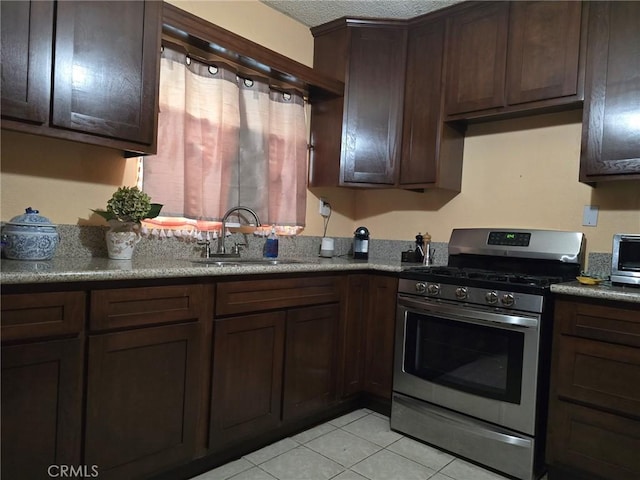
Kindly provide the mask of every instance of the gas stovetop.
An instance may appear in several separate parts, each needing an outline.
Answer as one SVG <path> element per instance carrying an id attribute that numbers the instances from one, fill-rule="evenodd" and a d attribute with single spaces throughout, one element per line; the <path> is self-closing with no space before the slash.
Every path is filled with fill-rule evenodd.
<path id="1" fill-rule="evenodd" d="M 563 276 L 551 275 L 532 275 L 524 273 L 513 273 L 479 269 L 442 266 L 418 266 L 407 268 L 404 273 L 409 273 L 402 278 L 423 279 L 421 280 L 436 281 L 447 283 L 478 284 L 494 283 L 506 287 L 520 285 L 544 288 L 549 286 L 554 283 L 559 283 L 564 281 Z M 473 282 L 465 282 L 465 280 L 470 280 Z"/>
<path id="2" fill-rule="evenodd" d="M 406 268 L 400 275 L 401 281 L 400 293 L 457 301 L 461 301 L 512 308 L 526 295 L 546 296 L 550 285 L 573 279 L 581 270 L 584 253 L 584 237 L 583 233 L 545 230 L 499 229 L 473 228 L 469 229 L 454 229 L 449 244 L 449 258 L 447 266 L 415 266 Z"/>
<path id="3" fill-rule="evenodd" d="M 521 274 L 458 268 L 454 267 L 410 267 L 401 273 L 400 278 L 399 292 L 419 296 L 454 301 L 460 301 L 511 308 L 519 308 L 524 297 L 537 297 L 541 299 L 547 295 L 551 284 L 562 282 L 564 278 L 555 276 L 534 276 Z"/>

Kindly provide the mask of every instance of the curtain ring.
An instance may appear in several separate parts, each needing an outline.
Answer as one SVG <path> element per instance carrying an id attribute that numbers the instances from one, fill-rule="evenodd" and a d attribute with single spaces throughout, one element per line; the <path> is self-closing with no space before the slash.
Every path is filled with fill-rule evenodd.
<path id="1" fill-rule="evenodd" d="M 214 65 L 210 65 L 208 68 L 209 73 L 213 75 L 215 75 L 217 74 L 219 70 L 217 66 Z"/>
<path id="2" fill-rule="evenodd" d="M 191 63 L 191 58 L 188 56 L 186 56 L 185 59 L 185 63 L 188 65 L 192 64 Z"/>
<path id="3" fill-rule="evenodd" d="M 284 100 L 286 101 L 290 101 L 291 99 L 291 94 L 287 92 L 283 92 L 282 95 Z"/>
<path id="4" fill-rule="evenodd" d="M 246 78 L 244 78 L 243 81 L 245 86 L 248 87 L 252 87 L 254 84 L 253 80 Z"/>

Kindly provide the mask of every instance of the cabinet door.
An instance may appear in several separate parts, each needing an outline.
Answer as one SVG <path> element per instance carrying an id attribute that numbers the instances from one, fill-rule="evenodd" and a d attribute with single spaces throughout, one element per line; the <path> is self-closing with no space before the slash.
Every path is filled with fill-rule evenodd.
<path id="1" fill-rule="evenodd" d="M 1 403 L 2 407 L 1 450 L 1 477 L 8 479 L 38 479 L 49 478 L 60 472 L 47 470 L 52 465 L 79 465 L 81 448 L 82 382 L 83 349 L 81 339 L 73 339 L 2 347 Z"/>
<path id="2" fill-rule="evenodd" d="M 283 402 L 283 420 L 300 417 L 317 411 L 327 406 L 335 400 L 336 382 L 337 329 L 340 311 L 337 304 L 289 310 L 287 318 L 285 370 Z"/>
<path id="3" fill-rule="evenodd" d="M 630 418 L 613 415 L 606 411 L 596 410 L 556 399 L 551 405 L 548 424 L 549 430 L 547 448 L 547 461 L 550 465 L 563 467 L 575 475 L 567 478 L 592 478 L 616 480 L 637 480 L 640 476 L 640 421 L 636 418 Z M 553 479 L 564 479 L 568 476 L 549 476 Z"/>
<path id="4" fill-rule="evenodd" d="M 0 5 L 1 11 L 1 99 L 2 117 L 17 120 L 43 124 L 47 123 L 49 115 L 50 84 L 54 1 L 1 1 Z"/>
<path id="5" fill-rule="evenodd" d="M 442 64 L 444 41 L 444 24 L 440 22 L 423 25 L 418 29 L 409 30 L 404 112 L 403 147 L 399 181 L 400 185 L 409 184 L 436 183 L 436 157 L 441 115 L 442 83 Z"/>
<path id="6" fill-rule="evenodd" d="M 52 124 L 66 129 L 149 145 L 154 143 L 158 83 L 161 16 L 162 3 L 155 1 L 123 1 L 116 4 L 108 1 L 59 1 L 57 5 L 57 12 L 53 82 L 54 95 L 52 110 Z"/>
<path id="7" fill-rule="evenodd" d="M 394 344 L 395 320 L 396 314 L 397 278 L 380 276 L 370 276 L 369 301 L 366 323 L 366 346 L 365 369 L 365 391 L 386 399 L 391 399 Z"/>
<path id="8" fill-rule="evenodd" d="M 446 80 L 446 114 L 451 115 L 505 106 L 504 98 L 508 25 L 509 2 L 483 3 L 453 16 L 449 19 L 446 48 L 449 56 Z"/>
<path id="9" fill-rule="evenodd" d="M 583 118 L 580 181 L 585 182 L 626 178 L 640 178 L 640 27 L 640 2 L 622 1 L 618 2 L 590 2 L 589 25 Z"/>
<path id="10" fill-rule="evenodd" d="M 580 51 L 581 17 L 582 3 L 574 1 L 524 1 L 522 2 L 511 2 L 508 57 L 507 64 L 507 101 L 509 105 L 578 95 L 579 91 L 578 72 Z"/>
<path id="11" fill-rule="evenodd" d="M 343 301 L 343 309 L 341 333 L 340 367 L 339 371 L 341 387 L 341 396 L 348 396 L 361 392 L 363 388 L 365 355 L 365 325 L 368 297 L 368 275 L 349 275 L 347 279 L 346 295 Z"/>
<path id="12" fill-rule="evenodd" d="M 322 99 L 311 103 L 311 134 L 309 164 L 309 187 L 334 187 L 338 185 L 341 179 L 340 170 L 341 146 L 344 99 L 343 95 L 338 97 Z M 314 34 L 314 45 L 313 68 L 319 72 L 344 82 L 348 56 L 348 29 L 344 27 L 321 35 Z"/>
<path id="13" fill-rule="evenodd" d="M 213 372 L 211 406 L 210 446 L 215 449 L 226 446 L 277 427 L 280 423 L 285 326 L 285 312 L 277 312 L 236 317 L 215 321 Z"/>
<path id="14" fill-rule="evenodd" d="M 89 347 L 85 453 L 85 463 L 100 466 L 100 478 L 145 478 L 170 466 L 189 461 L 194 455 L 200 386 L 200 369 L 206 366 L 200 354 L 201 324 L 193 323 L 149 328 L 92 336 L 89 340 Z"/>
<path id="15" fill-rule="evenodd" d="M 342 177 L 341 184 L 375 184 L 392 186 L 395 182 L 401 150 L 403 93 L 404 89 L 406 33 L 405 28 L 355 27 L 351 29 L 348 73 L 346 81 L 345 108 L 342 141 L 341 172 Z"/>
<path id="16" fill-rule="evenodd" d="M 443 85 L 443 60 L 445 28 L 443 20 L 436 20 L 409 29 L 407 55 L 407 69 L 405 87 L 402 154 L 398 186 L 412 189 L 430 187 L 437 187 L 459 191 L 461 186 L 464 132 L 442 121 Z"/>

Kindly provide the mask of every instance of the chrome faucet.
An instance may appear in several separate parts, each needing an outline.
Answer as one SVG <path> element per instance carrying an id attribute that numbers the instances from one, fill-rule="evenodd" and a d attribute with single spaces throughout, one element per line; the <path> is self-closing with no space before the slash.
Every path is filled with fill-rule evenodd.
<path id="1" fill-rule="evenodd" d="M 255 211 L 247 207 L 241 206 L 237 206 L 229 209 L 224 215 L 222 219 L 222 231 L 220 236 L 218 240 L 218 245 L 216 255 L 221 256 L 219 255 L 239 256 L 239 244 L 237 244 L 233 247 L 232 252 L 228 254 L 225 247 L 225 238 L 226 222 L 228 218 L 233 212 L 240 211 L 246 211 L 254 217 L 257 227 L 262 226 L 259 218 Z"/>

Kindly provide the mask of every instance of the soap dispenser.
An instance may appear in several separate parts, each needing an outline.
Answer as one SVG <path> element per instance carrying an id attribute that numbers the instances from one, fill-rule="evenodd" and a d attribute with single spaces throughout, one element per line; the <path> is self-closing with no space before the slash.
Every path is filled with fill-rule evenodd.
<path id="1" fill-rule="evenodd" d="M 265 246 L 264 256 L 267 258 L 277 258 L 278 256 L 279 242 L 278 238 L 276 234 L 275 227 L 272 227 L 271 232 L 269 236 L 266 241 Z"/>

